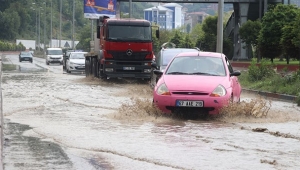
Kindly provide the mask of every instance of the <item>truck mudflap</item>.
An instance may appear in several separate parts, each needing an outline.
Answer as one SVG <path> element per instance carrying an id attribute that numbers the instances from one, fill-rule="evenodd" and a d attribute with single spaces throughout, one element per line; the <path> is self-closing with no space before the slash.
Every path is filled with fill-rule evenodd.
<path id="1" fill-rule="evenodd" d="M 104 69 L 104 74 L 108 77 L 114 78 L 114 77 L 133 78 L 141 78 L 150 79 L 151 77 L 151 60 L 149 61 L 122 61 L 107 60 L 103 62 L 105 63 L 104 64 L 103 71 Z"/>

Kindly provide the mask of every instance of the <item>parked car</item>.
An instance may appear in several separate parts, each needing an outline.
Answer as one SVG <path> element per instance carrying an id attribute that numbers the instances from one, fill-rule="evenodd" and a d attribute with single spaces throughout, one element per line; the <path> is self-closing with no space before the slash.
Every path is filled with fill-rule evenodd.
<path id="1" fill-rule="evenodd" d="M 69 56 L 66 57 L 66 71 L 67 73 L 76 72 L 84 72 L 85 70 L 85 58 L 84 54 L 88 53 L 86 52 L 71 52 Z"/>
<path id="2" fill-rule="evenodd" d="M 69 56 L 71 52 L 75 52 L 75 50 L 67 50 L 64 52 L 63 59 L 63 69 L 67 68 L 66 67 L 66 58 L 69 57 Z"/>
<path id="3" fill-rule="evenodd" d="M 165 113 L 179 113 L 208 115 L 209 114 L 218 114 L 222 107 L 230 102 L 240 102 L 241 86 L 238 79 L 240 72 L 238 71 L 234 71 L 228 59 L 224 54 L 212 52 L 203 52 L 199 51 L 197 52 L 186 52 L 180 53 L 172 59 L 164 71 L 160 70 L 154 70 L 155 75 L 161 76 L 154 88 L 153 95 L 153 102 L 159 109 Z"/>
<path id="4" fill-rule="evenodd" d="M 196 52 L 201 50 L 194 48 L 162 48 L 155 57 L 154 63 L 156 64 L 156 68 L 157 70 L 161 70 L 163 72 L 168 64 L 173 58 L 174 57 L 178 54 L 182 52 Z M 150 83 L 155 84 L 157 82 L 160 77 L 156 75 L 153 72 L 152 77 L 152 82 Z M 154 81 L 156 82 L 153 82 Z"/>
<path id="5" fill-rule="evenodd" d="M 25 52 L 20 52 L 19 57 L 19 62 L 26 61 L 28 61 L 32 63 L 33 62 L 33 58 L 31 53 L 29 52 L 27 52 L 23 51 Z"/>

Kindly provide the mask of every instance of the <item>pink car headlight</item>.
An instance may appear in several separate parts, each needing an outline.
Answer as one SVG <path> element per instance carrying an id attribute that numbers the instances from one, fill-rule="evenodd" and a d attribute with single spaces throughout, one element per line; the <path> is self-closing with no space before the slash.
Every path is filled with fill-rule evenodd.
<path id="1" fill-rule="evenodd" d="M 226 94 L 226 90 L 222 85 L 218 85 L 213 91 L 210 95 L 212 97 L 219 97 L 227 95 Z"/>
<path id="2" fill-rule="evenodd" d="M 171 94 L 168 89 L 165 83 L 162 84 L 158 87 L 156 92 L 158 93 L 156 94 L 163 95 L 171 95 Z"/>

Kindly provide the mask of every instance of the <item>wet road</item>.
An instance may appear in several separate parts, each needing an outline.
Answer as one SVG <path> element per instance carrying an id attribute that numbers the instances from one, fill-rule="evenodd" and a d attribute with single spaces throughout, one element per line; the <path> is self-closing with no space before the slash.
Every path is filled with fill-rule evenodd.
<path id="1" fill-rule="evenodd" d="M 151 107 L 151 88 L 145 83 L 121 80 L 101 81 L 97 79 L 87 78 L 81 74 L 63 74 L 62 66 L 56 65 L 46 66 L 44 59 L 34 58 L 33 64 L 24 62 L 18 63 L 18 55 L 7 55 L 6 59 L 2 61 L 6 64 L 12 63 L 18 65 L 16 70 L 9 71 L 3 70 L 2 76 L 4 123 L 4 169 L 73 169 L 80 170 L 107 169 L 111 170 L 136 169 L 215 169 L 298 169 L 300 152 L 300 132 L 299 119 L 300 109 L 295 104 L 278 101 L 271 101 L 271 107 L 266 117 L 246 117 L 238 114 L 205 120 L 192 120 L 161 116 L 155 113 L 155 109 Z M 258 96 L 244 93 L 242 97 L 243 102 L 249 103 L 253 100 L 259 102 Z M 240 113 L 247 108 L 237 108 L 231 112 Z"/>

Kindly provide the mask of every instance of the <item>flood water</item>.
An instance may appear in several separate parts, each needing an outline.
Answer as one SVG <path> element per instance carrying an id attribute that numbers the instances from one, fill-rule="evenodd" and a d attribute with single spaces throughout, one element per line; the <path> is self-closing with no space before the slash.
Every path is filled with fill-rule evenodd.
<path id="1" fill-rule="evenodd" d="M 250 93 L 243 93 L 241 104 L 227 109 L 222 116 L 210 117 L 204 120 L 200 119 L 193 120 L 161 115 L 152 105 L 152 88 L 145 82 L 130 80 L 108 80 L 104 81 L 79 74 L 67 74 L 62 72 L 62 66 L 46 66 L 43 59 L 34 59 L 33 63 L 18 63 L 15 55 L 8 56 L 10 62 L 18 65 L 21 69 L 13 71 L 3 70 L 2 75 L 4 125 L 4 169 L 75 169 L 80 170 L 107 169 L 111 170 L 170 169 L 265 169 L 298 169 L 300 152 L 300 132 L 299 119 L 300 109 L 293 103 L 265 99 Z"/>

